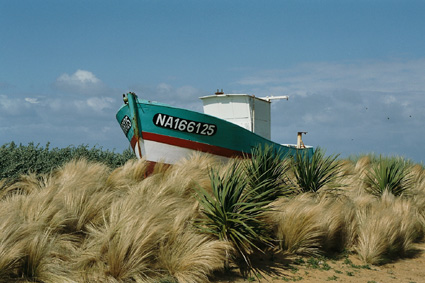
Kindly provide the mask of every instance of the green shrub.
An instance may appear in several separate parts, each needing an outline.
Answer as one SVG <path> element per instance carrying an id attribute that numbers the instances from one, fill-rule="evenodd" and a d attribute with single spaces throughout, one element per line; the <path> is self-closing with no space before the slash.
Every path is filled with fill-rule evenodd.
<path id="1" fill-rule="evenodd" d="M 311 158 L 299 151 L 293 159 L 293 167 L 295 178 L 296 187 L 302 192 L 318 192 L 322 187 L 335 181 L 338 177 L 341 167 L 341 163 L 336 160 L 339 155 L 332 155 L 325 158 L 323 149 L 317 148 Z"/>
<path id="2" fill-rule="evenodd" d="M 210 169 L 210 176 L 212 191 L 212 195 L 200 187 L 198 191 L 198 199 L 202 209 L 204 217 L 198 220 L 198 224 L 202 231 L 218 238 L 218 239 L 231 242 L 238 254 L 238 257 L 242 258 L 248 267 L 250 267 L 250 263 L 248 256 L 254 249 L 261 250 L 257 245 L 259 243 L 269 243 L 267 226 L 261 219 L 270 201 L 265 201 L 261 199 L 265 194 L 258 195 L 253 193 L 254 188 L 247 186 L 247 179 L 240 163 L 235 163 L 221 177 L 215 169 Z"/>
<path id="3" fill-rule="evenodd" d="M 245 169 L 248 179 L 248 184 L 255 195 L 263 195 L 260 200 L 275 201 L 278 197 L 290 194 L 292 191 L 289 186 L 289 182 L 286 176 L 287 171 L 289 171 L 289 164 L 288 159 L 285 159 L 282 153 L 276 150 L 272 147 L 266 145 L 265 147 L 257 146 L 252 151 L 251 157 L 245 164 Z"/>
<path id="4" fill-rule="evenodd" d="M 128 160 L 135 157 L 134 153 L 129 148 L 122 153 L 115 153 L 114 151 L 104 150 L 100 147 L 95 147 L 89 148 L 88 145 L 79 145 L 78 147 L 70 146 L 63 148 L 50 148 L 50 142 L 44 148 L 38 144 L 30 143 L 28 145 L 16 144 L 13 142 L 0 146 L 0 180 L 7 179 L 9 183 L 19 178 L 20 175 L 30 172 L 37 174 L 45 174 L 67 162 L 73 159 L 85 158 L 89 161 L 100 162 L 106 164 L 112 168 L 116 168 L 122 165 Z"/>
<path id="5" fill-rule="evenodd" d="M 372 166 L 365 178 L 364 181 L 366 185 L 366 191 L 373 195 L 378 196 L 382 196 L 386 190 L 387 191 L 395 196 L 399 196 L 407 192 L 411 187 L 413 183 L 413 180 L 410 175 L 410 162 L 406 162 L 405 160 L 398 158 L 386 158 L 380 157 L 379 161 L 375 162 Z"/>

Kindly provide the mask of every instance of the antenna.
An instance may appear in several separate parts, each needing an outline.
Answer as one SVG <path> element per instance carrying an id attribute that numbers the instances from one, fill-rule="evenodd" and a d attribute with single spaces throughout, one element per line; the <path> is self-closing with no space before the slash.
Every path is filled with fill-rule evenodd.
<path id="1" fill-rule="evenodd" d="M 282 99 L 289 100 L 289 96 L 265 96 L 267 97 L 262 97 L 260 98 L 266 100 L 270 102 L 272 100 L 280 100 Z"/>

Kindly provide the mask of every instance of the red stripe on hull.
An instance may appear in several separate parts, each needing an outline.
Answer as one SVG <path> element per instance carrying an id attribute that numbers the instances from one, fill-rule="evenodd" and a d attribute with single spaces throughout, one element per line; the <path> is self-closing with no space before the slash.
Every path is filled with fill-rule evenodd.
<path id="1" fill-rule="evenodd" d="M 242 152 L 229 149 L 217 146 L 210 145 L 202 143 L 192 141 L 168 136 L 145 132 L 141 132 L 144 139 L 158 142 L 172 145 L 208 153 L 222 156 L 227 157 L 243 156 Z"/>
<path id="2" fill-rule="evenodd" d="M 228 157 L 241 157 L 244 155 L 243 152 L 229 149 L 221 147 L 192 141 L 178 138 L 169 136 L 146 132 L 142 132 L 142 139 L 149 140 L 157 142 L 176 146 L 190 149 L 221 156 Z M 133 149 L 136 143 L 136 139 L 134 137 L 130 142 Z M 251 154 L 246 154 L 249 156 Z"/>
<path id="3" fill-rule="evenodd" d="M 137 141 L 136 136 L 134 135 L 131 140 L 130 143 L 131 146 L 133 150 L 133 152 Z"/>

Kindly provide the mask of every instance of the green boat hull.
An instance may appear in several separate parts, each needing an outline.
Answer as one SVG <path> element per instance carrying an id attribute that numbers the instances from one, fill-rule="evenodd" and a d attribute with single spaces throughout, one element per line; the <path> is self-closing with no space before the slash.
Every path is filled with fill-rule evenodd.
<path id="1" fill-rule="evenodd" d="M 162 162 L 172 164 L 183 158 L 187 157 L 195 152 L 201 152 L 214 155 L 224 160 L 233 157 L 249 155 L 255 146 L 270 146 L 285 156 L 292 155 L 301 150 L 310 155 L 313 155 L 313 148 L 309 147 L 301 149 L 291 145 L 282 145 L 269 140 L 235 124 L 213 116 L 185 109 L 173 107 L 165 104 L 138 99 L 134 93 L 128 93 L 124 99 L 125 103 L 119 110 L 116 117 L 137 156 L 153 162 Z"/>

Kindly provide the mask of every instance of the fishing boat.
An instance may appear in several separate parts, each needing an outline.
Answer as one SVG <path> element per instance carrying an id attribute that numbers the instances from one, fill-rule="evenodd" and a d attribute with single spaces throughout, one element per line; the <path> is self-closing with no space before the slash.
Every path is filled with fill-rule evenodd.
<path id="1" fill-rule="evenodd" d="M 168 164 L 172 164 L 197 152 L 213 155 L 225 161 L 233 157 L 249 156 L 253 148 L 257 146 L 269 146 L 284 155 L 293 155 L 300 150 L 311 156 L 314 149 L 310 146 L 305 146 L 302 140 L 303 132 L 298 132 L 297 139 L 297 144 L 279 144 L 270 140 L 271 134 L 271 125 L 270 104 L 273 99 L 287 99 L 287 97 L 268 97 L 262 98 L 246 94 L 226 94 L 222 91 L 218 91 L 214 94 L 202 97 L 204 113 L 184 109 L 157 102 L 140 99 L 132 92 L 123 95 L 124 103 L 116 114 L 116 118 L 135 153 L 138 158 L 144 158 L 152 163 L 160 162 Z"/>

